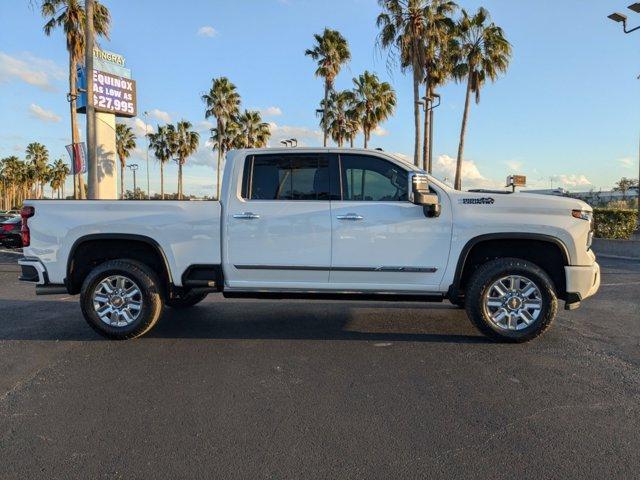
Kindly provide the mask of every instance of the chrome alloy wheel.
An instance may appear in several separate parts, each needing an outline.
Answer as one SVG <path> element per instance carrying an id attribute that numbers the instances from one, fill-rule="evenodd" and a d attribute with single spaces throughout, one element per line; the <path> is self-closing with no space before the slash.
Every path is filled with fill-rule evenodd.
<path id="1" fill-rule="evenodd" d="M 542 306 L 542 296 L 539 287 L 531 280 L 525 277 L 517 275 L 509 275 L 496 280 L 485 292 L 483 300 L 483 307 L 488 317 L 494 325 L 503 330 L 521 330 L 526 328 L 537 320 L 541 312 Z"/>
<path id="2" fill-rule="evenodd" d="M 122 327 L 127 326 L 134 322 L 140 315 L 142 304 L 142 294 L 140 289 L 137 284 L 130 279 L 120 275 L 112 275 L 101 281 L 95 289 L 93 295 L 93 305 L 96 313 L 102 322 L 113 327 Z"/>

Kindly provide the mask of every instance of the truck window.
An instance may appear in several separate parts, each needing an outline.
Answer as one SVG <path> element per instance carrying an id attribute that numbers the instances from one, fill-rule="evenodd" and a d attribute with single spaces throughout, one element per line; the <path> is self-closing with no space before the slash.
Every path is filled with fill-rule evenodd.
<path id="1" fill-rule="evenodd" d="M 407 201 L 408 172 L 391 162 L 375 157 L 360 155 L 340 155 L 342 174 L 343 200 L 350 201 Z"/>
<path id="2" fill-rule="evenodd" d="M 273 155 L 256 155 L 247 159 L 244 171 L 243 186 L 243 198 L 254 200 L 330 200 L 329 166 L 326 157 L 316 154 L 275 154 Z"/>

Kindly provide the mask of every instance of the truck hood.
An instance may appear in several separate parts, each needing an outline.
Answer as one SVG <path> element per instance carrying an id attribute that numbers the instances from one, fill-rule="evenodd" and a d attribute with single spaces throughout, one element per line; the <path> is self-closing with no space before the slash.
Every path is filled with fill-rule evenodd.
<path id="1" fill-rule="evenodd" d="M 568 197 L 521 192 L 509 193 L 501 193 L 489 191 L 479 192 L 448 191 L 453 203 L 459 208 L 467 206 L 489 206 L 501 210 L 505 209 L 514 212 L 518 211 L 530 213 L 550 214 L 569 213 L 573 210 L 579 210 L 592 211 L 592 207 L 580 200 Z"/>

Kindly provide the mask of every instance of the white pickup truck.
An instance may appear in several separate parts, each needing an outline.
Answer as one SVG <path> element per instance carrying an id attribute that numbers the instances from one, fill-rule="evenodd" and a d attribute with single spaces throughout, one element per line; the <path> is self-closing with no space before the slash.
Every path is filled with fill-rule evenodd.
<path id="1" fill-rule="evenodd" d="M 286 148 L 231 151 L 227 156 L 220 201 L 66 201 L 28 200 L 22 210 L 24 251 L 21 280 L 35 282 L 36 292 L 80 294 L 80 306 L 89 325 L 107 338 L 124 339 L 142 336 L 156 324 L 164 307 L 187 308 L 201 301 L 210 292 L 220 292 L 226 297 L 281 298 L 303 297 L 405 301 L 448 301 L 465 309 L 471 321 L 483 333 L 497 340 L 520 342 L 534 338 L 549 327 L 557 313 L 558 298 L 571 310 L 599 289 L 600 271 L 590 247 L 592 235 L 592 209 L 580 200 L 522 193 L 454 190 L 411 165 L 383 152 L 351 149 Z"/>

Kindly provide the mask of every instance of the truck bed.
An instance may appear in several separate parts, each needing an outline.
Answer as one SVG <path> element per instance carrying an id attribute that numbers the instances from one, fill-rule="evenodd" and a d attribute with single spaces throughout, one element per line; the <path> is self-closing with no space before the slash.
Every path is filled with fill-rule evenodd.
<path id="1" fill-rule="evenodd" d="M 147 201 L 85 200 L 74 201 L 64 200 L 27 200 L 24 205 L 35 207 L 35 216 L 29 219 L 32 242 L 24 251 L 25 256 L 37 257 L 45 264 L 50 283 L 61 284 L 65 279 L 68 259 L 77 241 L 88 236 L 96 239 L 118 237 L 136 239 L 145 239 L 158 246 L 165 256 L 174 284 L 180 287 L 182 274 L 189 265 L 200 264 L 221 264 L 220 228 L 221 204 L 215 201 Z"/>

